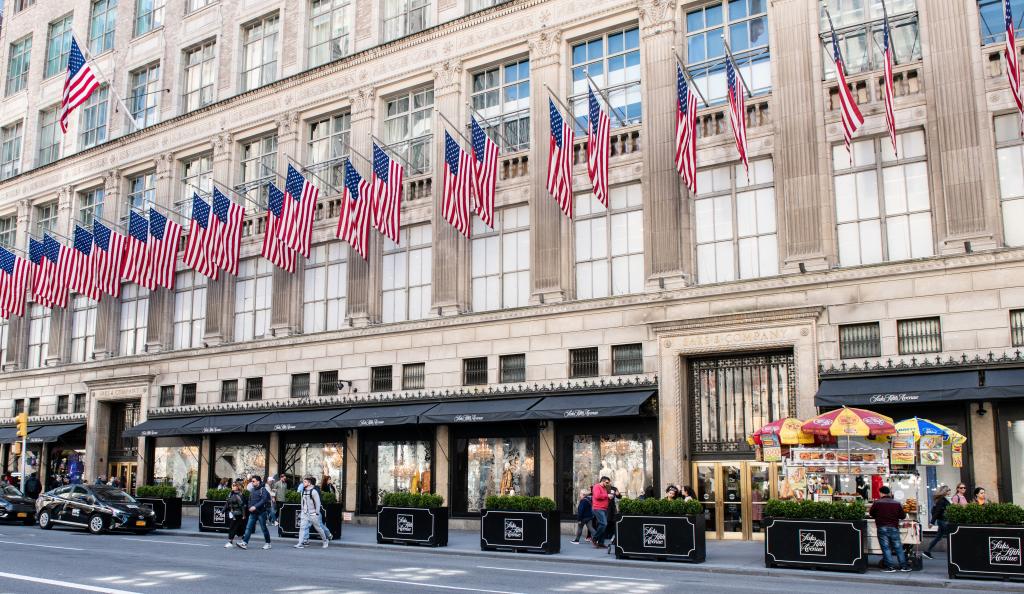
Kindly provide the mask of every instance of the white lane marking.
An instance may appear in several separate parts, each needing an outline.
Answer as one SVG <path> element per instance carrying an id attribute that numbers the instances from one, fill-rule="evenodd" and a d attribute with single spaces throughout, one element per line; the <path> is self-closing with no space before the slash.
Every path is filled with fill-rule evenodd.
<path id="1" fill-rule="evenodd" d="M 363 577 L 362 580 L 393 583 L 421 587 L 429 587 L 454 590 L 480 592 L 492 594 L 520 594 L 515 592 L 480 589 L 476 588 L 461 587 L 439 584 L 433 584 L 418 582 L 387 579 L 367 577 Z"/>
<path id="2" fill-rule="evenodd" d="M 0 544 L 7 544 L 27 546 L 36 547 L 56 549 L 76 551 L 84 551 L 87 549 L 80 548 L 59 546 L 53 545 L 34 544 L 30 543 L 25 543 L 14 541 L 10 541 L 0 540 Z"/>
<path id="3" fill-rule="evenodd" d="M 591 574 L 549 571 L 525 569 L 516 569 L 503 567 L 481 566 L 476 567 L 482 569 L 532 573 L 584 577 L 598 578 L 615 580 L 652 582 L 656 580 L 645 578 L 640 578 L 617 576 L 611 576 Z"/>
<path id="4" fill-rule="evenodd" d="M 156 544 L 174 544 L 186 546 L 208 547 L 212 545 L 205 544 L 182 542 L 177 541 L 159 540 L 148 539 L 142 538 L 122 537 L 121 540 L 145 542 Z"/>
<path id="5" fill-rule="evenodd" d="M 0 572 L 0 578 L 5 578 L 67 588 L 107 594 L 139 594 L 137 593 L 128 591 L 88 585 L 23 575 Z"/>

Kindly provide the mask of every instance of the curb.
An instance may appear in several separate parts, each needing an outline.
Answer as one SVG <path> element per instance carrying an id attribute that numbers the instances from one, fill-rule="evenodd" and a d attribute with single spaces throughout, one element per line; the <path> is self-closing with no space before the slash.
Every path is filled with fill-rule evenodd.
<path id="1" fill-rule="evenodd" d="M 810 580 L 835 582 L 838 576 L 856 583 L 938 589 L 976 589 L 997 592 L 1022 592 L 1020 583 L 993 581 L 969 580 L 901 578 L 850 573 L 824 572 L 797 569 L 765 568 L 748 568 L 709 563 L 694 564 L 686 563 L 670 563 L 636 560 L 629 561 L 627 566 L 622 560 L 594 558 L 568 558 L 557 555 L 517 554 L 509 552 L 472 551 L 444 548 L 405 546 L 400 551 L 413 553 L 486 559 L 508 559 L 512 558 L 549 563 L 580 563 L 604 567 L 636 567 L 696 573 L 710 573 L 757 577 L 796 578 Z M 340 541 L 332 541 L 331 547 L 365 550 L 392 551 L 399 545 Z M 177 530 L 158 530 L 154 534 L 192 538 L 225 539 L 224 535 L 219 533 L 181 532 Z"/>

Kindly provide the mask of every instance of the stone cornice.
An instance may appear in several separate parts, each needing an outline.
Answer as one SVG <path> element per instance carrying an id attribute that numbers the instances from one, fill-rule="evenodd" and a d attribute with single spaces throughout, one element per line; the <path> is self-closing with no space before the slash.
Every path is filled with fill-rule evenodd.
<path id="1" fill-rule="evenodd" d="M 137 375 L 110 377 L 93 380 L 88 380 L 83 382 L 88 388 L 92 390 L 144 385 L 149 386 L 157 376 L 153 374 L 147 374 L 143 375 Z"/>
<path id="2" fill-rule="evenodd" d="M 994 352 L 988 352 L 986 358 L 976 353 L 972 359 L 966 352 L 955 358 L 950 354 L 944 361 L 940 355 L 929 357 L 924 355 L 908 359 L 901 359 L 894 363 L 893 359 L 889 358 L 884 361 L 876 359 L 872 365 L 871 360 L 864 360 L 862 366 L 856 362 L 848 363 L 842 360 L 838 369 L 833 363 L 827 368 L 819 364 L 818 372 L 820 378 L 836 379 L 883 375 L 906 374 L 926 372 L 943 372 L 981 370 L 996 368 L 1017 368 L 1024 367 L 1024 353 L 1019 349 L 1010 354 L 1004 351 L 998 358 Z"/>
<path id="3" fill-rule="evenodd" d="M 653 332 L 660 335 L 667 334 L 684 333 L 695 330 L 706 331 L 722 328 L 754 324 L 762 325 L 772 323 L 808 322 L 817 320 L 825 310 L 825 306 L 810 306 L 806 307 L 760 310 L 756 311 L 697 318 L 688 320 L 675 320 L 663 322 L 657 322 L 649 324 Z"/>

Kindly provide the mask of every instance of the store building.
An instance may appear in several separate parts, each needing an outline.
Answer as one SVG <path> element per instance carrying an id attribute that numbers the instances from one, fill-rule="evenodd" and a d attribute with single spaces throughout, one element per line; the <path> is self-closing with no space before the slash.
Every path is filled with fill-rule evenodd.
<path id="1" fill-rule="evenodd" d="M 51 311 L 30 302 L 25 316 L 0 323 L 0 417 L 28 411 L 37 439 L 28 458 L 47 483 L 115 475 L 126 485 L 168 480 L 191 502 L 226 478 L 265 472 L 330 476 L 349 511 L 367 518 L 382 490 L 427 489 L 444 494 L 457 521 L 467 523 L 488 493 L 509 492 L 549 495 L 565 510 L 594 475 L 608 474 L 627 493 L 681 483 L 697 486 L 717 538 L 757 538 L 763 502 L 776 493 L 778 470 L 756 461 L 746 434 L 779 416 L 811 417 L 819 408 L 860 402 L 865 389 L 838 382 L 903 382 L 902 394 L 957 380 L 956 394 L 878 405 L 895 416 L 927 415 L 971 435 L 960 478 L 1005 500 L 1024 501 L 1022 394 L 1015 381 L 1024 334 L 1024 148 L 1003 66 L 999 2 L 889 2 L 895 53 L 895 150 L 885 127 L 881 55 L 867 37 L 881 38 L 881 8 L 874 2 L 829 3 L 865 122 L 848 151 L 843 144 L 836 83 L 821 43 L 830 36 L 820 1 L 431 0 L 415 4 L 367 0 L 102 2 L 6 2 L 0 44 L 0 245 L 23 250 L 30 234 L 72 235 L 73 226 L 102 219 L 117 228 L 131 210 L 153 206 L 188 218 L 191 195 L 218 187 L 247 200 L 239 274 L 210 281 L 179 265 L 174 290 L 145 291 L 125 282 L 120 298 L 95 302 L 73 294 L 68 307 Z M 549 89 L 580 110 L 586 97 L 585 70 L 605 87 L 613 109 L 608 209 L 590 195 L 583 129 L 574 148 L 575 217 L 569 221 L 546 192 Z M 407 162 L 399 243 L 373 236 L 366 262 L 335 238 L 341 168 L 349 154 L 369 155 L 372 135 Z M 459 235 L 440 217 L 443 119 L 468 122 L 471 107 L 501 145 L 495 227 L 475 221 L 472 239 Z M 252 204 L 294 158 L 322 188 L 310 255 L 289 275 L 259 257 L 264 215 Z M 698 194 L 690 195 L 675 169 L 676 52 L 711 103 L 699 109 Z M 60 133 L 55 121 L 72 30 L 109 79 Z M 725 31 L 752 95 L 747 102 L 749 171 L 739 162 L 727 116 L 720 38 Z M 6 422 L 0 429 L 2 471 L 19 472 Z M 588 415 L 611 393 L 627 411 Z M 113 95 L 125 96 L 130 120 Z"/>

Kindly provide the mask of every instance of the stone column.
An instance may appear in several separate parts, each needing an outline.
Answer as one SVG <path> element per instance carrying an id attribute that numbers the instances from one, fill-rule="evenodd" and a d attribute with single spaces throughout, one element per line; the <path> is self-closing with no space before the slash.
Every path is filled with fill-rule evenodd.
<path id="1" fill-rule="evenodd" d="M 55 308 L 51 310 L 50 319 L 50 329 L 45 362 L 47 366 L 54 366 L 68 361 L 70 338 L 71 309 L 74 295 L 68 295 L 67 308 Z M 74 202 L 74 191 L 72 186 L 66 186 L 61 189 L 58 198 L 58 215 L 54 231 L 66 237 L 71 237 L 72 216 L 72 210 Z M 57 235 L 56 240 L 66 244 L 71 242 Z"/>
<path id="2" fill-rule="evenodd" d="M 210 477 L 213 463 L 211 447 L 212 441 L 208 435 L 203 435 L 200 441 L 198 494 L 200 498 L 205 498 L 205 494 L 210 486 Z"/>
<path id="3" fill-rule="evenodd" d="M 234 277 L 221 274 L 217 280 L 207 279 L 206 312 L 204 343 L 209 346 L 215 346 L 231 340 L 233 327 L 232 320 L 234 297 Z M 213 179 L 226 184 L 232 184 L 232 159 L 234 148 L 233 136 L 229 133 L 221 133 L 213 138 Z"/>
<path id="4" fill-rule="evenodd" d="M 278 458 L 282 441 L 280 432 L 274 431 L 269 435 L 268 454 L 268 464 L 264 478 L 275 476 L 284 470 L 282 461 Z"/>
<path id="5" fill-rule="evenodd" d="M 449 450 L 450 438 L 449 440 L 450 430 L 448 425 L 440 425 L 436 427 L 433 461 L 435 461 L 430 486 L 432 493 L 442 496 L 445 502 L 450 502 L 450 480 L 449 476 L 451 452 Z"/>
<path id="6" fill-rule="evenodd" d="M 120 300 L 107 296 L 97 304 L 94 352 L 92 358 L 99 360 L 106 359 L 117 355 L 119 339 L 119 328 Z M 121 171 L 114 169 L 108 171 L 104 178 L 104 218 L 110 221 L 118 221 L 128 213 L 128 205 L 124 198 Z M 127 229 L 113 229 L 119 233 L 126 233 Z"/>
<path id="7" fill-rule="evenodd" d="M 173 349 L 173 319 L 174 291 L 166 288 L 158 288 L 150 292 L 148 311 L 146 351 L 150 353 Z M 174 190 L 174 156 L 169 153 L 159 156 L 156 162 L 155 185 L 156 196 L 160 206 L 166 211 L 174 210 L 170 200 Z"/>
<path id="8" fill-rule="evenodd" d="M 26 367 L 28 329 L 29 325 L 28 320 L 31 303 L 26 295 L 25 316 L 11 316 L 8 323 L 8 347 L 5 360 L 0 361 L 0 367 L 4 371 L 16 370 Z M 27 251 L 27 240 L 31 222 L 31 205 L 28 200 L 20 200 L 18 204 L 16 216 L 16 246 L 25 246 Z M 26 282 L 26 294 L 30 293 L 31 281 Z M 18 255 L 19 257 L 28 258 L 28 253 Z"/>
<path id="9" fill-rule="evenodd" d="M 539 476 L 540 490 L 538 495 L 551 498 L 559 503 L 556 487 L 557 478 L 555 449 L 557 449 L 554 422 L 548 422 L 546 426 L 539 431 L 539 441 L 538 448 L 535 454 L 535 469 L 539 469 L 540 477 Z"/>
<path id="10" fill-rule="evenodd" d="M 380 276 L 383 242 L 379 233 L 371 232 L 368 244 L 368 255 L 366 261 L 347 243 L 347 316 L 352 326 L 365 327 L 372 321 L 379 321 L 381 308 Z M 376 104 L 375 90 L 371 87 L 366 87 L 355 92 L 352 98 L 350 145 L 351 150 L 372 159 L 372 149 L 370 136 L 374 131 L 374 112 Z M 365 178 L 372 174 L 370 166 L 357 157 L 353 157 L 353 164 Z"/>
<path id="11" fill-rule="evenodd" d="M 357 505 L 360 484 L 359 479 L 358 456 L 359 456 L 357 432 L 353 430 L 346 431 L 345 458 L 345 462 L 344 510 L 348 512 L 355 512 Z"/>
<path id="12" fill-rule="evenodd" d="M 302 278 L 302 270 L 305 258 L 298 253 L 296 271 L 293 275 L 277 266 L 273 267 L 271 310 L 271 334 L 276 337 L 283 337 L 292 335 L 298 331 L 300 319 L 297 313 L 296 302 L 301 303 L 301 284 L 298 279 Z M 299 113 L 295 111 L 284 113 L 278 120 L 277 139 L 277 157 L 276 170 L 282 176 L 286 176 L 290 158 L 300 155 Z M 283 189 L 284 182 L 282 178 L 278 185 Z"/>

